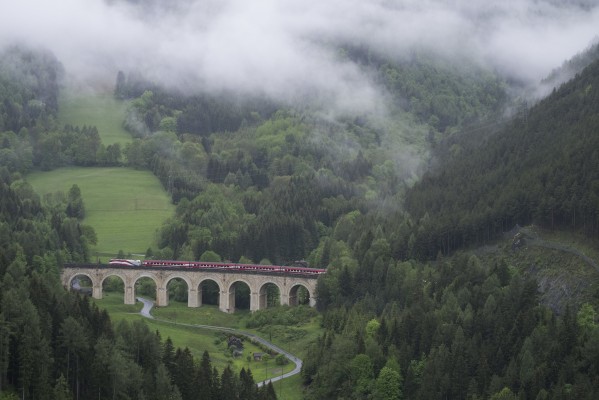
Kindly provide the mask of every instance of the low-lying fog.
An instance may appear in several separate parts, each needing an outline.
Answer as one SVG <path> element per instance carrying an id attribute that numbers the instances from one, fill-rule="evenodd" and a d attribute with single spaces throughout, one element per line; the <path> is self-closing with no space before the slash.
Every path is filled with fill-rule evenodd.
<path id="1" fill-rule="evenodd" d="M 599 25 L 599 3 L 588 1 L 515 0 L 499 2 L 484 0 L 410 0 L 400 1 L 378 0 L 288 0 L 182 0 L 176 1 L 104 0 L 26 0 L 14 1 L 2 0 L 4 5 L 0 14 L 0 46 L 19 43 L 51 49 L 64 64 L 67 72 L 85 80 L 114 82 L 117 70 L 139 70 L 150 78 L 182 88 L 260 93 L 286 100 L 315 93 L 329 97 L 339 107 L 370 107 L 379 96 L 366 71 L 338 54 L 338 43 L 369 46 L 373 50 L 399 59 L 417 48 L 438 52 L 449 57 L 473 59 L 514 79 L 526 82 L 537 82 L 564 61 L 587 47 L 596 36 Z"/>

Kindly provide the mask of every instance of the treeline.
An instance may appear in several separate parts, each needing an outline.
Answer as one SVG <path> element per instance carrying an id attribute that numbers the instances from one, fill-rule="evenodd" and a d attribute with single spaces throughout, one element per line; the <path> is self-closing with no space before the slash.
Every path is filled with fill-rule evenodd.
<path id="1" fill-rule="evenodd" d="M 593 43 L 583 51 L 563 63 L 560 67 L 553 70 L 542 82 L 545 85 L 559 86 L 561 84 L 575 77 L 578 73 L 598 59 L 599 59 L 599 42 L 595 39 Z"/>
<path id="2" fill-rule="evenodd" d="M 419 221 L 414 240 L 418 256 L 433 257 L 439 251 L 448 252 L 457 248 L 478 244 L 493 238 L 517 224 L 523 225 L 533 223 L 549 229 L 579 230 L 593 238 L 599 238 L 599 138 L 596 133 L 599 128 L 599 62 L 595 61 L 574 79 L 558 88 L 548 97 L 520 116 L 505 129 L 476 144 L 460 142 L 453 143 L 455 155 L 448 164 L 427 174 L 407 195 L 406 205 L 415 221 Z"/>
<path id="3" fill-rule="evenodd" d="M 141 137 L 160 130 L 167 131 L 173 131 L 179 134 L 188 133 L 195 135 L 206 136 L 216 132 L 237 131 L 243 124 L 258 118 L 267 118 L 278 109 L 274 102 L 260 97 L 239 99 L 233 93 L 187 95 L 178 91 L 161 87 L 146 80 L 138 74 L 132 72 L 126 78 L 124 72 L 118 71 L 115 89 L 115 97 L 123 99 L 134 99 L 131 111 L 126 118 L 125 127 L 135 135 Z"/>
<path id="4" fill-rule="evenodd" d="M 17 133 L 10 131 L 0 132 L 0 163 L 5 166 L 12 172 L 26 173 L 35 169 L 42 170 L 50 170 L 70 165 L 85 166 L 112 166 L 123 165 L 123 151 L 118 143 L 106 146 L 102 144 L 96 127 L 92 126 L 75 127 L 68 125 L 63 127 L 45 130 L 21 128 Z"/>

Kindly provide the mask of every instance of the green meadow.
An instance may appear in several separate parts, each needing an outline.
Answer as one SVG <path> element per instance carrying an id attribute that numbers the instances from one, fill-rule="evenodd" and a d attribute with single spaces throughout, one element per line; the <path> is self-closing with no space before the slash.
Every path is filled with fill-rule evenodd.
<path id="1" fill-rule="evenodd" d="M 66 194 L 73 184 L 77 184 L 81 190 L 86 212 L 84 223 L 93 227 L 97 235 L 98 243 L 92 249 L 92 256 L 113 257 L 122 249 L 126 254 L 144 254 L 149 247 L 155 247 L 156 231 L 166 219 L 172 215 L 174 207 L 159 181 L 151 172 L 119 167 L 103 168 L 71 167 L 45 172 L 35 172 L 28 175 L 27 180 L 40 195 L 61 191 Z"/>
<path id="2" fill-rule="evenodd" d="M 132 322 L 141 321 L 148 326 L 151 331 L 159 331 L 163 340 L 170 337 L 175 347 L 188 348 L 197 360 L 205 350 L 209 352 L 214 366 L 221 370 L 228 365 L 239 373 L 242 367 L 251 369 L 254 378 L 257 382 L 272 378 L 292 370 L 294 366 L 290 363 L 282 367 L 277 365 L 272 358 L 268 363 L 246 359 L 254 352 L 264 352 L 252 343 L 245 339 L 243 355 L 237 358 L 232 357 L 226 346 L 227 333 L 222 333 L 209 329 L 184 325 L 206 325 L 232 328 L 259 336 L 301 358 L 305 358 L 309 344 L 322 334 L 321 315 L 316 315 L 306 322 L 288 326 L 273 324 L 257 329 L 251 329 L 246 326 L 252 315 L 248 310 L 239 310 L 231 314 L 220 312 L 216 305 L 204 305 L 198 308 L 189 308 L 186 303 L 170 300 L 168 306 L 152 309 L 151 313 L 156 319 L 147 319 L 140 315 L 142 304 L 128 305 L 123 304 L 123 292 L 109 292 L 105 290 L 101 300 L 91 299 L 97 306 L 108 311 L 114 325 L 122 321 Z M 298 400 L 303 398 L 301 375 L 296 375 L 273 384 L 279 399 Z M 285 311 L 285 307 L 269 309 L 273 316 Z"/>
<path id="3" fill-rule="evenodd" d="M 159 181 L 151 172 L 119 167 L 104 168 L 70 167 L 46 172 L 33 172 L 26 177 L 29 182 L 40 195 L 61 191 L 66 194 L 73 184 L 77 184 L 81 190 L 86 212 L 84 224 L 94 227 L 98 241 L 91 249 L 93 257 L 113 258 L 121 249 L 126 254 L 143 255 L 149 247 L 156 247 L 156 231 L 166 219 L 172 215 L 174 207 Z M 131 136 L 122 126 L 126 114 L 127 102 L 115 99 L 110 93 L 88 93 L 84 90 L 78 91 L 71 89 L 63 92 L 60 99 L 59 121 L 63 124 L 97 126 L 103 145 L 118 143 L 122 146 L 131 141 Z"/>
<path id="4" fill-rule="evenodd" d="M 126 101 L 116 99 L 110 94 L 76 94 L 71 90 L 66 90 L 61 96 L 58 118 L 61 124 L 68 124 L 76 126 L 96 126 L 103 143 L 106 147 L 111 144 L 118 143 L 122 146 L 131 141 L 131 136 L 123 127 L 123 120 L 124 121 L 128 104 Z"/>
<path id="5" fill-rule="evenodd" d="M 268 340 L 272 337 L 272 342 L 300 357 L 304 355 L 308 340 L 314 339 L 320 332 L 319 324 L 317 320 L 311 322 L 300 327 L 274 327 L 272 335 L 267 331 L 261 331 L 244 328 L 244 324 L 249 315 L 249 311 L 242 311 L 231 314 L 221 313 L 216 306 L 205 305 L 199 308 L 188 308 L 186 304 L 171 301 L 167 307 L 152 309 L 152 315 L 161 320 L 153 320 L 142 317 L 139 313 L 142 307 L 141 303 L 130 305 L 123 305 L 123 293 L 105 292 L 102 300 L 91 299 L 101 308 L 106 309 L 115 325 L 124 320 L 130 322 L 142 320 L 153 331 L 159 330 L 162 339 L 170 337 L 176 347 L 189 348 L 195 359 L 199 359 L 205 349 L 209 352 L 213 365 L 221 371 L 228 365 L 238 372 L 243 368 L 250 368 L 256 382 L 275 377 L 292 370 L 294 366 L 290 363 L 283 367 L 276 365 L 273 358 L 267 363 L 246 359 L 254 352 L 264 352 L 248 340 L 244 340 L 244 351 L 241 357 L 235 358 L 230 355 L 226 345 L 226 334 L 207 329 L 177 325 L 178 323 L 223 326 L 232 327 L 247 332 L 256 334 Z M 297 375 L 273 384 L 280 399 L 301 399 L 301 377 Z M 285 330 L 296 330 L 301 328 L 307 331 L 306 337 L 295 341 L 286 340 Z"/>

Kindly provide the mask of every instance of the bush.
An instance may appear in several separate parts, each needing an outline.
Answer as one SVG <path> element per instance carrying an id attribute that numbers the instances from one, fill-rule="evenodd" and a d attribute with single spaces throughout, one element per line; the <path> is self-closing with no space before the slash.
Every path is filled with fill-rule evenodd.
<path id="1" fill-rule="evenodd" d="M 275 357 L 275 361 L 276 365 L 285 365 L 289 363 L 289 360 L 282 354 L 280 354 Z"/>
<path id="2" fill-rule="evenodd" d="M 296 307 L 282 306 L 280 307 L 272 308 L 263 310 L 259 310 L 251 314 L 246 323 L 246 328 L 258 328 L 267 325 L 278 325 L 289 326 L 307 322 L 313 317 L 317 315 L 317 311 L 313 308 L 308 306 L 298 306 Z"/>

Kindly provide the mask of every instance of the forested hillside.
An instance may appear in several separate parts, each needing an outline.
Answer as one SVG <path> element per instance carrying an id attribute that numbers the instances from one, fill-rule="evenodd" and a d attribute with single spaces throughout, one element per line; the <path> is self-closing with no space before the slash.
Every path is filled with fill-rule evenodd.
<path id="1" fill-rule="evenodd" d="M 363 47 L 339 46 L 338 52 L 369 72 L 384 94 L 385 106 L 376 112 L 352 112 L 327 109 L 319 96 L 299 104 L 258 95 L 237 97 L 230 92 L 183 93 L 149 81 L 134 72 L 116 76 L 115 97 L 132 99 L 125 126 L 136 139 L 126 146 L 103 146 L 94 127 L 56 126 L 55 117 L 60 63 L 47 54 L 11 49 L 0 60 L 2 96 L 1 202 L 0 389 L 40 399 L 73 398 L 192 399 L 207 394 L 217 398 L 272 396 L 268 388 L 258 393 L 246 370 L 237 379 L 227 368 L 220 375 L 210 367 L 208 356 L 194 363 L 187 350 L 174 350 L 143 325 L 111 327 L 108 317 L 81 298 L 61 290 L 57 277 L 62 262 L 89 260 L 87 246 L 94 241 L 94 230 L 79 223 L 84 209 L 76 190 L 40 199 L 21 177 L 30 169 L 51 169 L 65 165 L 123 165 L 153 171 L 177 204 L 175 215 L 158 230 L 158 248 L 148 250 L 147 257 L 197 260 L 202 258 L 284 264 L 301 259 L 328 272 L 318 280 L 317 305 L 323 319 L 323 335 L 311 348 L 302 373 L 306 398 L 430 399 L 435 398 L 596 398 L 599 394 L 599 330 L 596 319 L 597 295 L 586 304 L 564 304 L 560 316 L 539 302 L 538 284 L 523 265 L 511 264 L 501 252 L 483 258 L 464 251 L 491 241 L 517 224 L 535 223 L 544 228 L 581 231 L 594 241 L 599 233 L 599 161 L 596 142 L 599 66 L 597 61 L 532 108 L 520 111 L 513 120 L 503 120 L 509 101 L 507 83 L 495 73 L 466 62 L 460 66 L 445 58 L 418 52 L 403 59 L 389 58 Z M 12 75 L 14 64 L 25 77 Z"/>
<path id="2" fill-rule="evenodd" d="M 64 262 L 85 262 L 89 260 L 88 246 L 95 238 L 93 228 L 81 224 L 85 209 L 78 187 L 74 186 L 67 194 L 59 193 L 41 198 L 23 178 L 21 174 L 36 166 L 43 168 L 54 166 L 32 162 L 32 153 L 45 151 L 41 146 L 46 140 L 56 144 L 56 152 L 49 154 L 65 162 L 74 162 L 82 154 L 76 143 L 94 135 L 94 128 L 59 128 L 55 123 L 61 65 L 48 54 L 14 48 L 0 55 L 0 95 L 2 144 L 0 166 L 0 399 L 155 399 L 193 399 L 201 389 L 207 399 L 231 398 L 260 399 L 276 398 L 271 384 L 257 390 L 250 371 L 242 370 L 238 377 L 228 367 L 221 372 L 213 368 L 207 352 L 201 360 L 194 361 L 188 349 L 174 349 L 170 339 L 164 340 L 142 323 L 113 325 L 105 311 L 101 311 L 86 298 L 63 289 L 58 276 Z"/>
<path id="3" fill-rule="evenodd" d="M 340 217 L 381 212 L 381 208 L 393 212 L 400 210 L 406 185 L 418 178 L 427 164 L 430 148 L 469 124 L 482 122 L 487 118 L 498 118 L 507 102 L 506 87 L 500 78 L 476 65 L 464 62 L 461 67 L 432 55 L 416 54 L 404 60 L 393 61 L 363 48 L 348 47 L 339 51 L 373 73 L 391 99 L 383 113 L 341 114 L 331 116 L 316 108 L 320 99 L 300 105 L 278 103 L 261 98 L 235 98 L 230 94 L 190 96 L 149 83 L 136 74 L 118 73 L 115 96 L 126 98 L 144 92 L 134 99 L 125 125 L 138 139 L 124 150 L 124 164 L 141 168 L 149 168 L 159 177 L 178 205 L 177 213 L 173 221 L 162 229 L 159 253 L 168 257 L 197 259 L 207 250 L 214 251 L 225 259 L 236 261 L 243 257 L 257 262 L 263 259 L 278 263 L 284 263 L 303 258 L 330 238 L 335 224 Z M 312 259 L 318 264 L 325 260 Z"/>
<path id="4" fill-rule="evenodd" d="M 599 62 L 595 61 L 573 80 L 563 85 L 546 98 L 517 118 L 503 130 L 478 142 L 457 142 L 453 144 L 460 150 L 448 164 L 436 171 L 431 171 L 408 193 L 406 205 L 414 219 L 423 221 L 415 237 L 421 255 L 433 258 L 438 251 L 447 252 L 460 247 L 483 243 L 518 224 L 523 225 L 534 223 L 550 229 L 580 230 L 595 240 L 599 237 L 599 138 L 596 133 L 599 128 Z"/>
<path id="5" fill-rule="evenodd" d="M 595 148 L 593 140 L 597 72 L 595 64 L 533 108 L 518 113 L 512 122 L 498 123 L 505 99 L 501 82 L 480 72 L 462 76 L 442 61 L 416 57 L 407 63 L 387 64 L 362 51 L 347 51 L 347 55 L 378 71 L 396 102 L 387 118 L 372 115 L 342 116 L 333 122 L 314 113 L 286 107 L 278 112 L 217 97 L 187 98 L 150 87 L 132 105 L 129 128 L 139 136 L 139 154 L 153 155 L 138 164 L 153 169 L 178 203 L 176 217 L 161 229 L 160 255 L 196 259 L 211 251 L 226 259 L 284 263 L 304 256 L 312 265 L 328 267 L 328 273 L 318 282 L 318 308 L 323 312 L 325 333 L 313 348 L 303 370 L 307 398 L 568 398 L 594 398 L 597 394 L 596 348 L 599 338 L 594 304 L 562 304 L 565 313 L 560 316 L 539 303 L 538 284 L 522 265 L 510 265 L 502 253 L 484 259 L 454 251 L 487 243 L 517 224 L 535 223 L 548 228 L 581 229 L 594 238 L 597 224 L 593 193 Z M 420 174 L 429 148 L 439 155 L 432 168 L 413 188 L 408 184 Z M 203 103 L 202 112 L 187 112 L 187 104 Z M 484 131 L 486 117 L 494 133 Z M 393 118 L 404 122 L 400 129 Z"/>
<path id="6" fill-rule="evenodd" d="M 599 63 L 595 63 L 494 135 L 453 137 L 444 145 L 452 147 L 450 161 L 431 171 L 405 194 L 408 214 L 378 220 L 357 214 L 339 220 L 334 231 L 349 232 L 319 249 L 329 263 L 329 273 L 319 281 L 319 305 L 324 311 L 326 333 L 314 347 L 304 369 L 304 380 L 309 385 L 308 398 L 472 398 L 596 398 L 599 379 L 597 368 L 599 333 L 596 317 L 597 291 L 591 304 L 566 303 L 564 312 L 559 316 L 538 302 L 538 284 L 528 272 L 529 265 L 511 265 L 501 251 L 483 261 L 474 255 L 454 251 L 487 243 L 516 224 L 533 223 L 547 228 L 585 232 L 596 244 L 597 222 L 597 110 Z M 424 262 L 398 260 L 392 250 L 397 248 L 403 256 L 436 260 Z M 353 255 L 357 264 L 342 266 L 338 256 Z M 340 245 L 346 248 L 346 253 L 337 253 Z"/>

